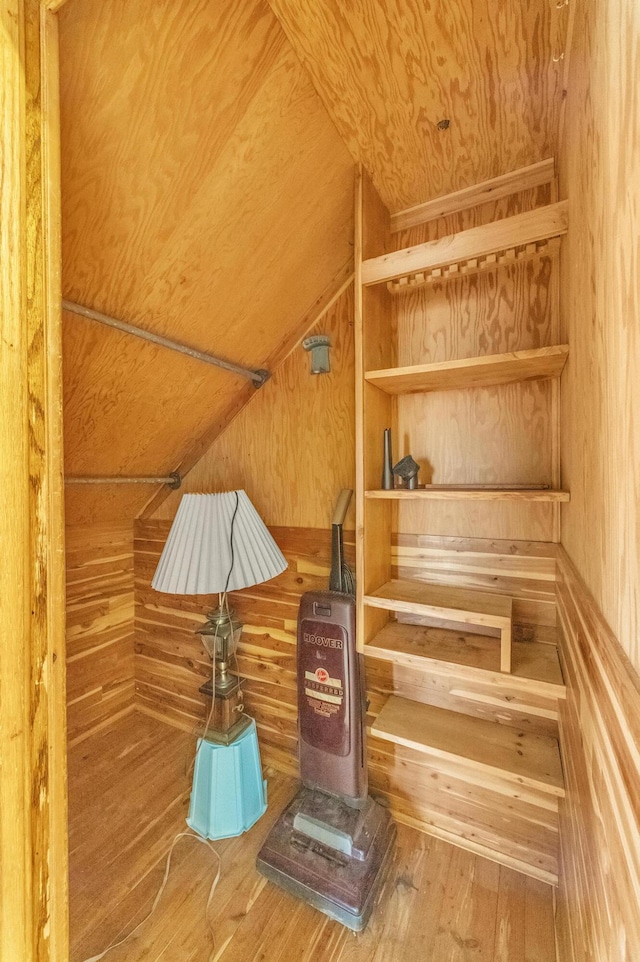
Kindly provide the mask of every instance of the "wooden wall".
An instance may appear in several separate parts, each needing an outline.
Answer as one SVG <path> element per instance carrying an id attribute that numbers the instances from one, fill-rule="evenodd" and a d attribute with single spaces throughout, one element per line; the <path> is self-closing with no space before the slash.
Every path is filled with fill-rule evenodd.
<path id="1" fill-rule="evenodd" d="M 402 396 L 397 401 L 398 423 L 393 458 L 411 453 L 421 465 L 421 481 L 428 483 L 547 483 L 557 487 L 557 409 L 554 383 L 537 381 L 495 387 Z M 556 255 L 428 287 L 397 296 L 388 295 L 397 337 L 397 365 L 436 362 L 558 344 L 558 264 Z M 557 509 L 553 505 L 501 502 L 433 501 L 422 503 L 411 502 L 398 506 L 397 529 L 402 534 L 418 533 L 447 536 L 548 541 L 555 539 L 554 520 Z M 552 199 L 548 185 L 394 234 L 394 247 L 403 248 L 542 206 Z"/>
<path id="2" fill-rule="evenodd" d="M 562 378 L 562 484 L 571 491 L 571 502 L 562 508 L 562 546 L 558 586 L 561 651 L 567 684 L 567 702 L 561 714 L 561 742 L 568 798 L 561 810 L 562 867 L 559 893 L 561 962 L 627 962 L 640 956 L 640 806 L 640 761 L 638 757 L 640 705 L 639 532 L 640 429 L 638 375 L 640 358 L 640 6 L 633 0 L 595 0 L 576 5 L 569 65 L 561 163 L 560 193 L 569 199 L 569 231 L 562 254 L 561 308 L 564 336 L 570 344 L 569 359 Z"/>
<path id="3" fill-rule="evenodd" d="M 73 745 L 134 708 L 134 644 L 133 527 L 129 524 L 105 523 L 100 525 L 67 527 L 66 535 L 67 561 L 67 718 L 69 743 Z"/>
<path id="4" fill-rule="evenodd" d="M 263 759 L 286 771 L 297 771 L 296 751 L 297 721 L 295 667 L 297 613 L 300 597 L 304 591 L 326 589 L 329 575 L 330 539 L 328 530 L 304 528 L 270 527 L 271 532 L 289 562 L 288 570 L 269 583 L 231 594 L 231 603 L 245 626 L 237 666 L 243 677 L 246 709 L 257 721 Z M 193 730 L 206 719 L 206 707 L 211 703 L 197 690 L 211 675 L 211 662 L 194 630 L 203 623 L 212 601 L 211 597 L 165 595 L 152 590 L 149 585 L 170 528 L 170 521 L 136 521 L 135 534 L 136 631 L 136 706 L 187 730 Z M 352 555 L 353 537 L 346 537 L 346 552 Z"/>
<path id="5" fill-rule="evenodd" d="M 571 492 L 571 502 L 563 508 L 562 541 L 595 598 L 602 613 L 636 669 L 640 669 L 640 397 L 640 118 L 640 5 L 634 0 L 595 0 L 577 5 L 571 56 L 561 173 L 561 190 L 569 201 L 569 232 L 563 254 L 561 299 L 563 324 L 570 345 L 569 360 L 562 379 L 562 480 Z"/>
<path id="6" fill-rule="evenodd" d="M 329 335 L 331 373 L 320 375 L 310 375 L 310 356 L 300 345 L 225 432 L 210 448 L 195 468 L 186 478 L 181 490 L 171 495 L 153 517 L 166 519 L 174 518 L 182 493 L 244 488 L 268 525 L 329 528 L 334 503 L 341 488 L 354 486 L 355 461 L 354 444 L 354 404 L 353 292 L 351 287 L 325 315 L 311 333 Z M 347 521 L 354 519 L 352 505 Z"/>
<path id="7" fill-rule="evenodd" d="M 561 861 L 558 926 L 561 962 L 632 962 L 640 956 L 640 756 L 640 679 L 600 612 L 595 601 L 565 551 L 560 549 L 558 565 L 558 610 L 561 629 L 560 653 L 567 689 L 567 700 L 560 706 L 560 731 L 566 795 L 560 806 Z"/>

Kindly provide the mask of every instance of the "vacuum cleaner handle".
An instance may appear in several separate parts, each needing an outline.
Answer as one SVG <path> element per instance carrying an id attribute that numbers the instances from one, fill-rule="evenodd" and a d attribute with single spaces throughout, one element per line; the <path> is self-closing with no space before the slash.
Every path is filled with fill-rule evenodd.
<path id="1" fill-rule="evenodd" d="M 336 525 L 341 526 L 344 522 L 346 516 L 353 492 L 352 489 L 342 489 L 339 496 L 334 509 L 334 513 L 332 519 L 332 525 Z"/>
<path id="2" fill-rule="evenodd" d="M 332 560 L 329 585 L 330 590 L 345 593 L 345 586 L 343 574 L 343 556 L 342 527 L 353 492 L 351 489 L 342 489 L 336 503 L 332 520 Z"/>

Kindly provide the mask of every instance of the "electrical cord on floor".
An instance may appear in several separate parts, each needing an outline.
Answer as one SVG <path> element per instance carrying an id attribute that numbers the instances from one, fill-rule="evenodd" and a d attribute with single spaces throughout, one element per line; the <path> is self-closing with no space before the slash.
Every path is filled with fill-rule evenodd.
<path id="1" fill-rule="evenodd" d="M 209 910 L 215 890 L 220 879 L 222 863 L 220 856 L 213 847 L 210 841 L 190 831 L 178 833 L 173 840 L 168 853 L 163 880 L 149 912 L 134 928 L 130 933 L 123 938 L 111 944 L 100 953 L 83 961 L 86 962 L 99 962 L 111 950 L 122 945 L 132 938 L 138 930 L 151 916 L 155 911 L 159 903 L 168 881 L 172 856 L 176 843 L 182 838 L 191 838 L 206 845 L 212 851 L 216 858 L 218 867 L 209 892 L 205 910 L 205 914 L 215 948 L 215 936 L 213 927 L 209 919 Z"/>

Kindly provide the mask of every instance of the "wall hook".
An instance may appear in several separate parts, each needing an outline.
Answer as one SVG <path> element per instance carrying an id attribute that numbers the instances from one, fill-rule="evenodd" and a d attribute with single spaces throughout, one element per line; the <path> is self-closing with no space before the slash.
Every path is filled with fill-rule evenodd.
<path id="1" fill-rule="evenodd" d="M 329 336 L 325 335 L 317 335 L 306 338 L 302 343 L 304 350 L 311 352 L 311 373 L 314 374 L 326 373 L 330 372 L 329 348 L 331 344 Z"/>

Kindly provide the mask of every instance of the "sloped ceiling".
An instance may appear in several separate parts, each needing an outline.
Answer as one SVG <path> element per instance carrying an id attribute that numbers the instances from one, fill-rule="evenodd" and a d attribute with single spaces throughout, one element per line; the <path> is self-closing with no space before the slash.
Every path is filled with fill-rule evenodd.
<path id="1" fill-rule="evenodd" d="M 353 162 L 269 6 L 256 0 L 239 3 L 195 0 L 70 0 L 60 14 L 63 199 L 63 297 L 248 367 L 268 367 L 285 337 L 352 257 Z M 64 312 L 65 411 L 65 468 L 67 475 L 168 474 L 246 385 L 242 379 Z M 67 519 L 71 523 L 136 515 L 153 492 L 143 486 L 67 487 Z"/>
<path id="2" fill-rule="evenodd" d="M 309 0 L 69 0 L 60 13 L 63 198 L 63 287 L 64 297 L 249 367 L 268 367 L 319 296 L 343 277 L 351 256 L 353 160 L 362 162 L 388 207 L 395 211 L 555 154 L 559 104 L 563 11 L 547 0 L 496 3 L 492 0 Z M 65 446 L 67 475 L 167 474 L 205 437 L 226 420 L 228 409 L 246 388 L 240 379 L 65 312 Z M 149 488 L 112 486 L 89 489 L 68 487 L 67 521 L 134 517 L 150 496 Z"/>
<path id="3" fill-rule="evenodd" d="M 566 12 L 555 0 L 362 0 L 352 3 L 330 0 L 303 3 L 298 0 L 269 0 L 354 158 L 367 169 L 384 203 L 394 212 L 554 155 L 556 144 Z M 438 123 L 449 120 L 449 126 L 440 130 Z"/>

